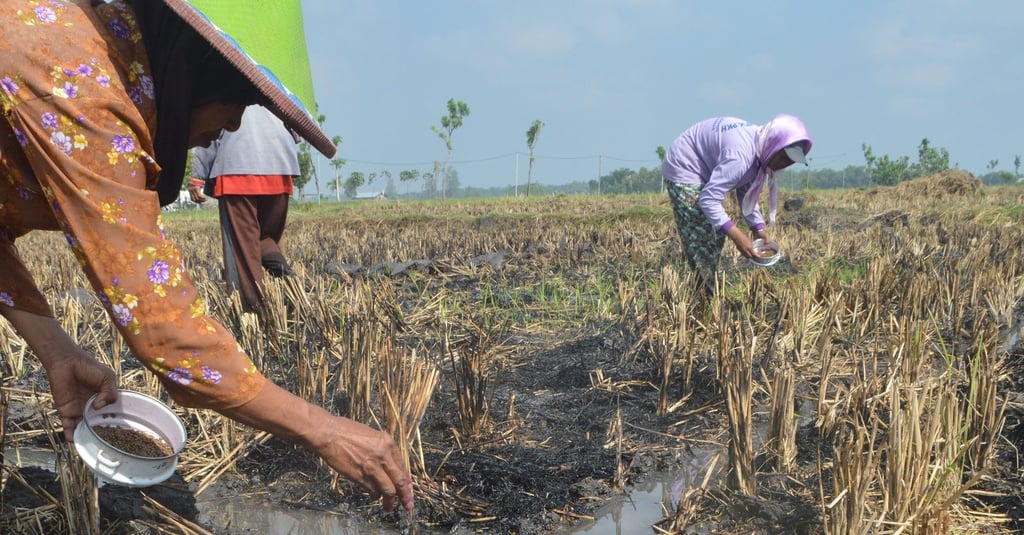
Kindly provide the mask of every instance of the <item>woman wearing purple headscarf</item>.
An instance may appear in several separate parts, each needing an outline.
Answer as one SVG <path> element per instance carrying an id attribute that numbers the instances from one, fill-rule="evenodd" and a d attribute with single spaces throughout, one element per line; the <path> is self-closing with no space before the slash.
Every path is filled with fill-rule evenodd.
<path id="1" fill-rule="evenodd" d="M 812 142 L 805 126 L 799 119 L 790 115 L 775 115 L 766 125 L 756 125 L 734 117 L 720 117 L 704 120 L 690 127 L 674 141 L 665 158 L 663 172 L 687 264 L 697 273 L 699 286 L 708 297 L 714 293 L 715 277 L 725 237 L 729 237 L 746 259 L 760 257 L 754 248 L 753 238 L 769 241 L 764 218 L 758 204 L 760 194 L 766 183 L 769 191 L 769 222 L 774 225 L 777 208 L 776 173 L 794 163 L 806 163 L 806 154 L 811 150 Z M 722 203 L 729 191 L 734 191 L 745 221 L 753 237 L 749 237 L 731 220 Z"/>

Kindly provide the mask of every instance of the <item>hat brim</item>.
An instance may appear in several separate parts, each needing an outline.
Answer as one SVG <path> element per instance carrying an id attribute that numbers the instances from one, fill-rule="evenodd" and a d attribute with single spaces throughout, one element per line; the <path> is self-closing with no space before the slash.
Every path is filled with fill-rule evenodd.
<path id="1" fill-rule="evenodd" d="M 166 4 L 215 49 L 243 74 L 268 100 L 267 107 L 284 122 L 286 126 L 308 142 L 326 157 L 331 158 L 337 153 L 337 147 L 323 131 L 316 120 L 296 94 L 289 90 L 281 80 L 268 68 L 260 64 L 241 47 L 236 40 L 222 30 L 187 0 L 163 0 Z"/>

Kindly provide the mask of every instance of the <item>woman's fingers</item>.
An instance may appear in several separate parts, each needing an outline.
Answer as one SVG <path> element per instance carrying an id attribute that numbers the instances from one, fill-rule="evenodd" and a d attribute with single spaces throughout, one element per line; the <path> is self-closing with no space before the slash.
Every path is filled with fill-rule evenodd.
<path id="1" fill-rule="evenodd" d="M 381 457 L 381 462 L 376 463 L 375 469 L 367 474 L 367 480 L 361 483 L 368 491 L 373 500 L 381 499 L 384 510 L 390 513 L 399 502 L 405 509 L 411 510 L 413 506 L 412 480 L 407 471 L 403 468 L 397 446 L 392 443 L 391 447 L 387 448 L 388 452 Z"/>
<path id="2" fill-rule="evenodd" d="M 61 421 L 66 442 L 74 442 L 74 433 L 81 419 L 82 418 L 72 418 L 62 417 Z"/>
<path id="3" fill-rule="evenodd" d="M 374 499 L 381 498 L 386 509 L 391 511 L 398 502 L 410 510 L 413 503 L 412 480 L 402 461 L 399 448 L 391 435 L 350 419 L 332 415 L 322 408 L 309 403 L 273 383 L 268 383 L 257 396 L 241 406 L 221 411 L 234 420 L 274 434 L 279 437 L 310 448 L 339 474 L 367 490 Z"/>
<path id="4" fill-rule="evenodd" d="M 392 462 L 386 467 L 389 476 L 396 488 L 396 499 L 407 510 L 412 510 L 414 501 L 413 498 L 413 484 L 410 473 L 405 469 L 397 446 L 393 449 Z"/>

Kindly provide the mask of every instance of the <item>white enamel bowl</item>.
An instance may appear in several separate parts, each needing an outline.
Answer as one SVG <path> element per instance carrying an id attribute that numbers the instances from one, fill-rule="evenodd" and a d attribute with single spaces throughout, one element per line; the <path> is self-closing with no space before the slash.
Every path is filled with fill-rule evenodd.
<path id="1" fill-rule="evenodd" d="M 756 239 L 753 243 L 755 251 L 762 255 L 760 258 L 754 258 L 748 259 L 754 264 L 765 267 L 775 265 L 782 257 L 782 252 L 781 247 L 776 241 L 765 241 L 762 239 Z"/>
<path id="2" fill-rule="evenodd" d="M 100 409 L 93 409 L 94 395 L 86 404 L 82 418 L 74 433 L 75 447 L 82 460 L 102 481 L 134 487 L 146 487 L 162 482 L 172 476 L 176 468 L 179 455 L 186 443 L 186 433 L 183 423 L 169 407 L 160 401 L 144 394 L 128 391 L 120 391 L 116 402 Z M 143 457 L 114 447 L 99 436 L 92 428 L 101 426 L 113 426 L 132 429 L 147 435 L 161 437 L 171 448 L 172 454 L 160 457 Z"/>

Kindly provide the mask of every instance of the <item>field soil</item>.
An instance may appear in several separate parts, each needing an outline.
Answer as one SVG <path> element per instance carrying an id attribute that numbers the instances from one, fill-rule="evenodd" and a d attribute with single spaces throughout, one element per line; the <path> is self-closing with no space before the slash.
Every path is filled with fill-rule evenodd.
<path id="1" fill-rule="evenodd" d="M 501 423 L 516 440 L 496 436 L 491 444 L 475 444 L 462 451 L 433 451 L 427 454 L 426 466 L 439 467 L 435 479 L 459 490 L 453 503 L 439 504 L 440 498 L 419 496 L 418 522 L 441 533 L 559 533 L 586 522 L 605 500 L 629 492 L 629 487 L 655 472 L 679 470 L 680 483 L 704 477 L 694 461 L 722 449 L 725 402 L 717 387 L 713 362 L 703 362 L 693 380 L 699 388 L 671 414 L 659 418 L 654 411 L 657 399 L 650 370 L 624 357 L 634 339 L 620 331 L 573 336 L 567 341 L 532 353 L 507 367 L 495 389 L 492 409 L 515 412 Z M 362 493 L 344 484 L 332 491 L 332 475 L 305 451 L 273 439 L 250 447 L 237 466 L 204 491 L 208 500 L 255 495 L 275 504 L 362 518 L 368 526 L 410 532 L 408 514 L 385 514 Z M 810 414 L 798 431 L 798 467 L 788 479 L 763 479 L 761 498 L 709 493 L 709 499 L 734 502 L 729 506 L 706 506 L 712 517 L 703 519 L 692 533 L 821 533 L 815 489 L 808 489 L 819 463 L 831 460 L 831 448 L 820 439 Z M 193 487 L 176 475 L 165 483 L 141 490 L 107 484 L 98 491 L 102 523 L 116 533 L 146 533 L 150 526 L 137 520 L 155 517 L 146 496 L 185 519 L 214 533 L 237 533 L 229 526 L 213 524 L 198 511 Z M 1024 403 L 1024 366 L 1018 366 L 1006 396 L 1018 401 L 1008 413 L 1006 438 L 997 475 L 981 487 L 996 493 L 987 502 L 1008 517 L 1007 529 L 1024 530 L 1024 483 L 1016 467 L 1015 451 L 1024 448 Z M 28 485 L 9 479 L 2 495 L 5 515 L 41 504 L 40 489 L 59 497 L 61 490 L 54 471 L 28 467 L 19 471 Z M 441 405 L 428 412 L 422 426 L 422 440 L 429 445 L 451 442 L 450 419 L 431 414 L 449 414 L 458 408 Z M 620 387 L 614 390 L 594 387 L 590 373 L 599 368 Z M 1024 364 L 1024 351 L 1019 343 L 1011 358 Z M 687 489 L 676 486 L 674 500 Z M 618 445 L 616 432 L 625 436 Z M 11 412 L 26 410 L 14 405 Z"/>
<path id="2" fill-rule="evenodd" d="M 819 434 L 810 384 L 797 384 L 795 413 L 798 424 L 796 465 L 784 476 L 774 475 L 758 456 L 756 498 L 726 491 L 728 413 L 714 353 L 694 353 L 689 386 L 678 377 L 669 382 L 665 415 L 658 416 L 660 375 L 648 345 L 636 328 L 643 320 L 578 318 L 552 331 L 527 324 L 510 325 L 502 358 L 491 367 L 482 393 L 488 417 L 482 431 L 471 437 L 459 425 L 454 366 L 441 359 L 441 378 L 419 428 L 419 442 L 430 478 L 417 488 L 417 516 L 396 512 L 387 515 L 360 490 L 336 478 L 309 453 L 278 440 L 248 440 L 234 465 L 202 492 L 214 497 L 261 496 L 271 503 L 362 518 L 372 526 L 412 533 L 424 528 L 453 533 L 535 534 L 558 533 L 588 521 L 607 499 L 628 493 L 630 486 L 656 473 L 678 470 L 679 478 L 667 505 L 671 509 L 686 492 L 697 488 L 708 470 L 708 484 L 688 502 L 699 513 L 685 533 L 822 533 L 821 492 L 828 493 L 832 482 L 817 477 L 833 458 L 833 444 Z M 557 272 L 544 274 L 564 280 L 584 280 L 596 264 L 606 263 L 597 244 L 579 243 L 560 251 L 533 246 L 484 251 L 492 264 L 486 277 L 475 271 L 458 271 L 436 264 L 411 273 L 365 265 L 344 262 L 307 268 L 306 276 L 335 277 L 347 284 L 365 277 L 390 276 L 403 296 L 405 285 L 436 285 L 467 295 L 483 291 L 487 277 L 518 278 L 523 268 L 557 263 Z M 1011 347 L 1002 392 L 1008 403 L 1003 439 L 997 447 L 998 463 L 978 487 L 985 492 L 971 498 L 973 507 L 1000 517 L 998 523 L 973 525 L 971 533 L 1024 532 L 1024 482 L 1016 456 L 1024 447 L 1024 346 L 1018 341 Z M 195 484 L 177 475 L 166 483 L 142 490 L 107 485 L 98 490 L 102 523 L 111 533 L 144 532 L 139 520 L 159 518 L 162 523 L 174 515 L 214 533 L 233 533 L 230 526 L 214 525 L 195 508 Z M 780 215 L 783 224 L 814 232 L 840 227 L 888 226 L 898 231 L 913 214 L 848 211 L 832 211 L 827 218 L 800 202 L 798 210 Z M 16 478 L 7 475 L 3 493 L 3 516 L 42 504 L 40 489 L 59 496 L 60 486 L 51 470 L 24 468 Z M 5 426 L 10 435 L 38 425 L 38 410 L 28 396 L 8 395 Z M 768 426 L 770 399 L 763 389 L 754 389 L 754 449 L 759 452 Z M 45 377 L 39 372 L 3 385 L 11 391 L 46 390 Z M 678 245 L 669 219 L 662 214 L 657 221 L 668 229 L 661 233 L 666 258 L 677 258 Z M 770 372 L 771 363 L 760 353 L 754 357 L 754 380 Z M 20 446 L 51 447 L 45 435 L 19 441 Z M 723 267 L 732 271 L 758 269 L 730 258 Z M 775 268 L 777 273 L 795 272 L 797 268 L 786 258 Z M 345 394 L 338 394 L 328 408 L 342 413 Z M 155 513 L 146 496 L 173 512 Z M 714 465 L 693 466 L 696 459 L 716 458 Z M 557 255 L 576 257 L 574 262 L 544 260 Z M 1017 307 L 1015 325 L 1024 324 L 1024 309 Z M 517 303 L 537 298 L 532 295 L 511 296 Z M 304 228 L 301 220 L 288 230 L 297 233 Z"/>
<path id="3" fill-rule="evenodd" d="M 702 437 L 709 441 L 720 440 L 723 398 L 716 393 L 713 364 L 702 366 L 694 382 L 705 385 L 673 414 L 658 418 L 654 410 L 657 399 L 651 368 L 626 357 L 636 337 L 623 332 L 584 333 L 567 334 L 561 343 L 520 340 L 521 345 L 539 347 L 507 362 L 495 383 L 490 408 L 501 427 L 484 441 L 467 441 L 463 449 L 450 448 L 455 407 L 451 396 L 438 392 L 421 425 L 422 442 L 437 446 L 427 449 L 425 464 L 438 470 L 434 480 L 458 490 L 449 497 L 419 495 L 418 519 L 423 525 L 444 531 L 535 534 L 556 532 L 588 518 L 606 499 L 628 492 L 628 487 L 654 471 L 670 470 L 689 459 L 687 446 Z M 333 475 L 309 453 L 276 439 L 250 445 L 234 471 L 224 473 L 205 493 L 207 498 L 262 495 L 269 502 L 328 513 L 361 516 L 370 526 L 408 530 L 408 514 L 385 514 L 361 492 L 344 483 L 332 490 Z M 200 516 L 188 485 L 177 475 L 167 482 L 141 490 L 106 484 L 98 490 L 103 525 L 121 523 L 121 532 L 132 533 L 132 520 L 147 518 L 145 495 L 200 526 L 207 520 Z M 44 503 L 37 494 L 41 488 L 58 497 L 62 492 L 54 471 L 29 467 L 19 472 L 29 485 L 10 480 L 3 491 L 4 514 Z M 594 388 L 591 373 L 602 369 L 609 386 Z M 33 414 L 33 410 L 15 401 L 8 414 Z M 233 533 L 229 526 L 206 525 L 214 533 Z M 33 447 L 50 447 L 46 437 L 36 438 Z M 619 430 L 624 437 L 619 444 L 615 437 Z"/>

